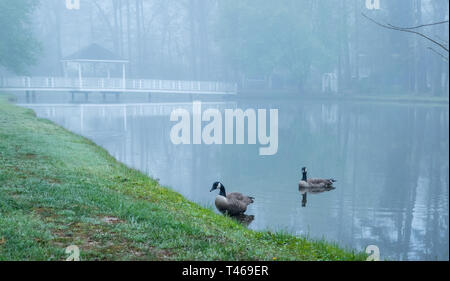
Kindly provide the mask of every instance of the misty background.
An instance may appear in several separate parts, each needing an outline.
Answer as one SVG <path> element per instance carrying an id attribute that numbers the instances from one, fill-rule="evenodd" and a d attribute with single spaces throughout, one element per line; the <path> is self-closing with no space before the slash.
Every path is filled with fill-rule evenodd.
<path id="1" fill-rule="evenodd" d="M 329 91 L 342 94 L 375 95 L 396 95 L 403 94 L 448 96 L 448 53 L 431 42 L 415 34 L 385 29 L 368 20 L 362 13 L 379 22 L 405 28 L 443 21 L 447 23 L 422 27 L 416 30 L 448 47 L 448 18 L 449 0 L 380 1 L 380 10 L 367 10 L 366 0 L 288 0 L 274 1 L 226 0 L 80 0 L 80 9 L 67 9 L 65 0 L 47 0 L 43 1 L 25 0 L 9 1 L 1 0 L 0 4 L 1 22 L 0 39 L 0 75 L 7 76 L 13 73 L 35 76 L 63 76 L 62 59 L 92 44 L 96 44 L 129 61 L 126 72 L 129 78 L 225 81 L 238 83 L 241 90 L 268 90 L 273 96 L 286 91 L 300 95 Z M 323 88 L 323 77 L 332 77 L 336 82 L 331 90 Z M 110 75 L 120 77 L 120 69 Z"/>

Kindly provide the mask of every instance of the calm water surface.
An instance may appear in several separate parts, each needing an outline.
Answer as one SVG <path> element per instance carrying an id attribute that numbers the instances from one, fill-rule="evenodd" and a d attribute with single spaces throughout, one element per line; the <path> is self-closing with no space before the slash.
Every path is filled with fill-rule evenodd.
<path id="1" fill-rule="evenodd" d="M 284 230 L 294 234 L 327 239 L 362 251 L 369 245 L 378 245 L 383 259 L 418 260 L 449 260 L 449 254 L 449 113 L 448 106 L 437 106 L 323 102 L 319 101 L 296 101 L 257 103 L 250 101 L 233 101 L 203 102 L 203 108 L 217 108 L 221 110 L 228 108 L 279 108 L 279 150 L 275 156 L 259 156 L 258 145 L 172 145 L 169 135 L 173 124 L 169 119 L 170 112 L 177 107 L 192 110 L 191 103 L 155 102 L 151 103 L 124 103 L 120 104 L 26 104 L 41 117 L 47 118 L 75 132 L 87 137 L 106 149 L 117 159 L 154 177 L 195 202 L 212 206 L 216 193 L 208 192 L 214 180 L 221 180 L 229 191 L 239 191 L 257 198 L 246 213 L 256 216 L 249 228 L 260 230 Z M 333 177 L 337 179 L 336 190 L 321 194 L 309 195 L 306 207 L 302 207 L 298 184 L 301 166 L 307 166 L 310 177 Z"/>

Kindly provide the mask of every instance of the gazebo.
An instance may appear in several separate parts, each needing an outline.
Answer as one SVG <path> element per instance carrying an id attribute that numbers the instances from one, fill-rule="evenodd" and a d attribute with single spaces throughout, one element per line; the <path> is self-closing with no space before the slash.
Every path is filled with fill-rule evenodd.
<path id="1" fill-rule="evenodd" d="M 111 65 L 116 66 L 118 65 L 122 67 L 122 73 L 123 85 L 125 85 L 126 75 L 126 65 L 130 62 L 122 58 L 110 51 L 102 47 L 97 44 L 92 44 L 78 51 L 73 54 L 62 59 L 64 74 L 65 77 L 69 77 L 68 76 L 69 65 L 74 64 L 76 65 L 78 72 L 78 78 L 80 82 L 80 86 L 83 78 L 83 65 L 92 66 L 95 75 L 98 66 L 101 65 L 106 66 L 107 74 L 107 78 L 111 78 Z"/>

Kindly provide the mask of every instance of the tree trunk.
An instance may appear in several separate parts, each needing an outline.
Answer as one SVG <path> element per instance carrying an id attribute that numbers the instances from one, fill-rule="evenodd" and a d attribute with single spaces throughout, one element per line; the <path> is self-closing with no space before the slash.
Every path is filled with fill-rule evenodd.
<path id="1" fill-rule="evenodd" d="M 118 26 L 118 4 L 118 0 L 112 0 L 113 6 L 113 11 L 114 27 L 114 31 L 112 35 L 113 36 L 114 52 L 117 54 L 121 53 L 120 52 L 120 50 L 118 36 L 119 31 Z"/>
<path id="2" fill-rule="evenodd" d="M 135 1 L 136 11 L 136 23 L 137 37 L 136 41 L 137 51 L 137 69 L 138 75 L 141 75 L 142 71 L 142 31 L 141 26 L 142 28 L 141 11 L 141 5 L 142 1 L 141 0 L 137 0 Z"/>
<path id="3" fill-rule="evenodd" d="M 191 76 L 193 80 L 197 80 L 198 78 L 197 57 L 198 43 L 197 45 L 197 32 L 196 28 L 197 26 L 196 22 L 197 14 L 197 0 L 189 0 L 189 5 L 190 27 L 190 42 L 191 52 L 190 56 L 191 72 Z"/>
<path id="4" fill-rule="evenodd" d="M 126 11 L 127 15 L 126 19 L 127 29 L 127 42 L 128 58 L 129 62 L 130 60 L 129 66 L 129 70 L 130 75 L 133 75 L 133 70 L 131 62 L 132 62 L 132 48 L 131 29 L 131 23 L 130 19 L 131 15 L 130 6 L 130 0 L 126 0 Z"/>
<path id="5" fill-rule="evenodd" d="M 417 94 L 424 94 L 426 91 L 426 66 L 424 55 L 425 49 L 423 43 L 423 39 L 416 36 L 415 41 L 415 51 L 416 55 L 415 55 L 414 88 L 414 92 Z M 416 0 L 415 15 L 415 24 L 418 25 L 422 23 L 422 5 L 421 0 Z"/>
<path id="6" fill-rule="evenodd" d="M 58 1 L 54 1 L 53 4 L 54 11 L 55 15 L 55 37 L 56 41 L 57 57 L 57 63 L 58 67 L 57 69 L 58 75 L 62 75 L 63 71 L 62 62 L 61 63 L 62 57 L 62 52 L 61 31 L 61 14 L 62 12 L 61 5 Z"/>
<path id="7" fill-rule="evenodd" d="M 119 14 L 119 41 L 120 57 L 123 58 L 124 54 L 124 50 L 123 33 L 123 22 L 122 5 L 122 0 L 119 0 L 118 4 Z"/>

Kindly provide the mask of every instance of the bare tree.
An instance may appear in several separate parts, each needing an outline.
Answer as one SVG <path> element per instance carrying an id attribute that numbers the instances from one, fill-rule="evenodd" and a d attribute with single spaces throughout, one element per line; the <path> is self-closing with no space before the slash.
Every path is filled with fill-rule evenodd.
<path id="1" fill-rule="evenodd" d="M 433 50 L 436 54 L 437 53 L 447 61 L 448 61 L 448 54 L 449 50 L 448 47 L 434 39 L 416 30 L 423 27 L 438 25 L 444 24 L 448 24 L 449 23 L 448 19 L 447 21 L 442 21 L 426 24 L 410 27 L 399 27 L 388 23 L 386 24 L 381 23 L 363 13 L 362 14 L 364 17 L 377 25 L 387 29 L 404 32 L 411 33 L 415 34 L 428 40 L 447 52 L 447 56 L 444 55 L 430 47 L 429 49 Z"/>

